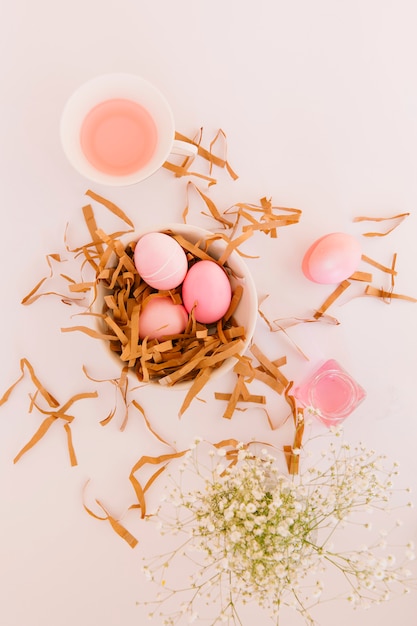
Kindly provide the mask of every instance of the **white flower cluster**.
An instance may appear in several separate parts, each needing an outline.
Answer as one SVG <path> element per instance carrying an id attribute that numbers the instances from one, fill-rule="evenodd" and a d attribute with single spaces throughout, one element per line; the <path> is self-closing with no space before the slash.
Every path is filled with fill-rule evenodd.
<path id="1" fill-rule="evenodd" d="M 191 501 L 185 496 L 182 505 L 193 511 L 196 520 L 193 537 L 198 547 L 206 552 L 207 557 L 206 564 L 218 564 L 224 572 L 233 572 L 234 584 L 241 597 L 256 599 L 261 606 L 278 605 L 290 581 L 293 586 L 314 563 L 316 554 L 312 539 L 315 534 L 316 519 L 308 515 L 308 502 L 299 491 L 297 485 L 286 477 L 279 474 L 270 457 L 253 457 L 247 450 L 240 453 L 240 462 L 215 480 L 206 484 L 206 488 L 196 501 Z"/>
<path id="2" fill-rule="evenodd" d="M 391 590 L 400 585 L 406 591 L 410 573 L 405 566 L 405 561 L 414 559 L 414 547 L 411 541 L 404 549 L 401 559 L 390 552 L 384 531 L 379 533 L 375 541 L 366 546 L 362 545 L 352 551 L 338 550 L 334 547 L 338 530 L 350 523 L 372 530 L 367 516 L 373 509 L 388 510 L 393 489 L 393 478 L 398 471 L 395 465 L 387 471 L 384 466 L 384 458 L 360 446 L 352 448 L 344 443 L 337 447 L 332 443 L 321 455 L 320 461 L 296 476 L 283 475 L 278 468 L 277 459 L 263 450 L 254 455 L 250 446 L 239 445 L 232 455 L 226 456 L 224 448 L 210 450 L 212 465 L 208 467 L 198 459 L 198 444 L 181 467 L 181 476 L 191 469 L 203 480 L 202 488 L 189 490 L 180 485 L 171 490 L 168 498 L 175 511 L 173 521 L 161 524 L 165 533 L 186 532 L 187 538 L 180 551 L 184 555 L 200 553 L 201 558 L 190 558 L 197 570 L 192 573 L 190 586 L 191 600 L 183 606 L 183 614 L 196 619 L 198 602 L 203 599 L 208 605 L 215 597 L 220 603 L 218 617 L 211 623 L 239 621 L 236 604 L 254 600 L 276 618 L 283 605 L 292 606 L 304 616 L 306 623 L 314 624 L 310 609 L 320 601 L 325 589 L 324 574 L 330 567 L 340 574 L 340 583 L 348 587 L 341 592 L 347 600 L 355 605 L 389 600 Z M 175 552 L 168 557 L 145 566 L 145 572 L 150 579 L 162 583 L 166 596 L 160 601 L 177 593 L 164 577 Z M 166 624 L 177 624 L 177 617 L 166 617 Z M 216 586 L 223 591 L 213 595 L 212 589 Z M 157 579 L 156 573 L 163 570 L 163 577 Z"/>

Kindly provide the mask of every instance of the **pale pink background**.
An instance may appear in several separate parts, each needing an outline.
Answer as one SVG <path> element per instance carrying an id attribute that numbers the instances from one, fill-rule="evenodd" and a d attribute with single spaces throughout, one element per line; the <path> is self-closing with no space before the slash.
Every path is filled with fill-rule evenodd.
<path id="1" fill-rule="evenodd" d="M 89 517 L 82 508 L 82 489 L 90 479 L 85 498 L 91 506 L 98 497 L 116 517 L 122 516 L 133 499 L 127 474 L 142 453 L 161 454 L 165 448 L 150 436 L 139 414 L 133 413 L 125 431 L 120 433 L 120 414 L 104 429 L 98 424 L 113 405 L 114 391 L 85 379 L 82 364 L 98 379 L 116 375 L 113 364 L 94 341 L 83 335 L 61 333 L 60 328 L 78 323 L 77 310 L 48 297 L 26 308 L 19 301 L 48 271 L 45 254 L 65 252 L 63 240 L 67 223 L 70 244 L 83 243 L 88 236 L 80 213 L 89 184 L 68 165 L 59 144 L 58 125 L 64 102 L 80 83 L 100 73 L 123 71 L 140 74 L 160 88 L 172 105 L 178 130 L 191 136 L 203 125 L 206 146 L 220 126 L 227 133 L 230 162 L 240 177 L 235 183 L 222 171 L 216 172 L 219 182 L 209 193 L 221 210 L 237 202 L 258 202 L 262 196 L 271 197 L 275 204 L 303 209 L 301 224 L 281 230 L 276 242 L 258 234 L 243 249 L 261 258 L 248 261 L 261 297 L 270 294 L 263 309 L 270 318 L 304 316 L 321 304 L 331 289 L 307 282 L 299 269 L 306 246 L 326 232 L 339 231 L 360 235 L 368 226 L 351 222 L 355 215 L 389 216 L 399 212 L 412 212 L 406 221 L 385 238 L 361 239 L 365 254 L 389 265 L 393 252 L 398 252 L 396 291 L 417 297 L 417 186 L 416 4 L 413 0 L 309 1 L 212 1 L 76 0 L 65 3 L 48 0 L 3 1 L 0 40 L 1 109 L 0 128 L 2 309 L 0 394 L 19 376 L 19 358 L 28 357 L 42 381 L 62 403 L 77 392 L 99 390 L 101 399 L 83 401 L 73 407 L 75 418 L 72 428 L 79 466 L 70 468 L 63 428 L 52 428 L 45 438 L 15 466 L 12 459 L 42 421 L 38 413 L 27 414 L 31 386 L 27 375 L 0 412 L 0 622 L 2 626 L 136 626 L 145 622 L 146 609 L 136 606 L 144 582 L 139 567 L 143 547 L 152 552 L 152 533 L 130 512 L 123 521 L 142 543 L 133 551 L 108 526 Z M 395 300 L 391 305 L 346 294 L 331 310 L 342 324 L 299 327 L 289 334 L 315 361 L 325 357 L 338 359 L 369 393 L 366 400 L 346 423 L 347 434 L 401 461 L 401 483 L 417 487 L 416 371 L 417 365 L 416 304 Z M 180 422 L 176 416 L 184 394 L 147 388 L 136 395 L 154 426 L 180 448 L 199 435 L 218 440 L 228 436 L 280 440 L 279 431 L 271 432 L 262 413 L 241 414 L 226 423 L 212 393 L 230 390 L 233 379 L 229 377 L 205 389 Z M 179 221 L 186 202 L 186 182 L 163 170 L 137 186 L 115 189 L 91 186 L 126 210 L 138 227 L 149 228 L 157 221 Z M 343 604 L 326 605 L 318 612 L 322 626 L 386 626 L 415 624 L 417 596 L 413 594 L 367 612 L 352 612 Z M 299 356 L 285 335 L 271 335 L 260 319 L 254 339 L 271 358 L 288 355 L 287 377 L 300 378 L 310 365 Z M 210 229 L 215 225 L 200 214 L 203 206 L 192 196 L 189 221 Z M 405 537 L 417 538 L 417 517 L 413 509 L 401 529 Z M 285 407 L 272 399 L 271 411 L 278 423 L 286 415 Z M 266 623 L 254 605 L 249 608 L 247 624 Z M 375 284 L 388 287 L 386 277 L 376 273 Z M 98 218 L 106 224 L 108 217 L 96 206 Z M 288 626 L 298 625 L 296 616 L 289 616 Z M 56 269 L 71 275 L 71 266 Z"/>

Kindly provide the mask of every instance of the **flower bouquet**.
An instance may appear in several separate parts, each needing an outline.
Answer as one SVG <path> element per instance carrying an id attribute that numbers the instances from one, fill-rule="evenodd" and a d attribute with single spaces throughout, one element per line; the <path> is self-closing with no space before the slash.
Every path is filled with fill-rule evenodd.
<path id="1" fill-rule="evenodd" d="M 411 575 L 406 562 L 414 559 L 413 543 L 390 549 L 388 538 L 400 521 L 392 520 L 390 529 L 381 529 L 366 543 L 347 550 L 340 538 L 346 539 L 346 526 L 353 525 L 368 536 L 373 532 L 368 516 L 375 510 L 391 518 L 394 495 L 393 479 L 398 472 L 397 463 L 387 466 L 386 458 L 360 445 L 352 446 L 334 438 L 321 450 L 317 449 L 317 440 L 311 439 L 301 451 L 306 467 L 297 475 L 287 475 L 282 457 L 275 448 L 254 442 L 247 444 L 228 441 L 213 445 L 197 440 L 178 470 L 178 478 L 167 488 L 167 494 L 156 515 L 162 535 L 178 535 L 179 543 L 175 549 L 146 561 L 144 571 L 147 578 L 161 587 L 152 605 L 150 617 L 158 616 L 168 625 L 192 622 L 242 624 L 238 608 L 253 600 L 266 611 L 277 625 L 284 606 L 291 607 L 303 617 L 306 624 L 316 624 L 311 610 L 326 598 L 326 576 L 331 575 L 331 588 L 337 587 L 337 598 L 343 597 L 355 606 L 366 606 L 388 600 L 392 591 L 408 593 Z M 166 610 L 178 594 L 184 597 L 178 612 Z M 183 585 L 178 575 L 185 562 L 188 575 Z M 308 449 L 315 448 L 316 459 Z"/>

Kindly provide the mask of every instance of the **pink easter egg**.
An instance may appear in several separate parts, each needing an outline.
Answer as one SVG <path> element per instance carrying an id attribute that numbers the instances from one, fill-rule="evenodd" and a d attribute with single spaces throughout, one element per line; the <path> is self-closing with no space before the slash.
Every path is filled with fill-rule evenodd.
<path id="1" fill-rule="evenodd" d="M 304 256 L 302 263 L 302 270 L 305 276 L 310 280 L 317 283 L 328 284 L 334 284 L 339 283 L 346 279 L 356 271 L 361 259 L 361 247 L 357 239 L 351 235 L 337 232 L 325 235 L 314 242 L 307 251 Z"/>
<path id="2" fill-rule="evenodd" d="M 148 301 L 140 312 L 139 323 L 139 338 L 143 340 L 146 336 L 152 339 L 159 339 L 165 336 L 182 333 L 186 327 L 188 319 L 188 313 L 182 305 L 174 303 L 170 297 L 154 297 Z"/>
<path id="3" fill-rule="evenodd" d="M 188 269 L 188 263 L 186 255 L 183 249 L 174 238 L 164 233 L 158 232 L 152 232 L 144 235 L 137 241 L 134 251 L 134 261 L 137 271 L 146 283 L 155 289 L 162 290 L 168 290 L 173 289 L 182 283 Z"/>
<path id="4" fill-rule="evenodd" d="M 230 282 L 226 273 L 223 268 L 213 261 L 203 260 L 194 264 L 189 270 L 183 282 L 182 291 L 183 302 L 186 309 L 189 313 L 194 308 L 195 319 L 199 322 L 209 324 L 217 321 L 223 317 L 227 310 L 231 302 L 232 292 Z"/>

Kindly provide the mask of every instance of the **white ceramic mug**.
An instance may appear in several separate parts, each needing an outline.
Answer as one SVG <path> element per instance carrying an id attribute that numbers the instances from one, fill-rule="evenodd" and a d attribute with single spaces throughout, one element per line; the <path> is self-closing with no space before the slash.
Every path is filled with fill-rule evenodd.
<path id="1" fill-rule="evenodd" d="M 134 184 L 147 178 L 159 169 L 171 153 L 193 156 L 197 153 L 197 147 L 187 142 L 175 140 L 175 126 L 172 111 L 167 101 L 160 91 L 151 83 L 139 76 L 121 73 L 97 76 L 79 87 L 68 100 L 61 115 L 60 133 L 63 149 L 69 161 L 78 172 L 92 181 L 107 185 L 118 186 Z"/>

